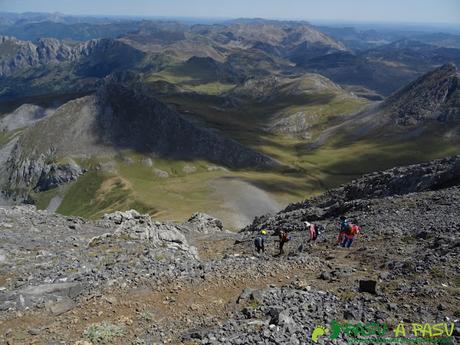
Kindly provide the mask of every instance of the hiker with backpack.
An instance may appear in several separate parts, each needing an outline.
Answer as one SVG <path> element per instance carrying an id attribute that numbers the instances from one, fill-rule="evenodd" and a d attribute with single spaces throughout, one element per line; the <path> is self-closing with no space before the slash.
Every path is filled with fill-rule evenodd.
<path id="1" fill-rule="evenodd" d="M 343 247 L 350 248 L 354 240 L 360 231 L 360 227 L 358 225 L 350 223 L 349 225 L 349 229 L 345 235 L 341 245 Z"/>
<path id="2" fill-rule="evenodd" d="M 307 228 L 309 231 L 310 239 L 309 237 L 308 243 L 312 242 L 316 242 L 316 241 L 321 233 L 324 231 L 324 227 L 320 224 L 310 223 L 307 221 L 305 221 L 305 224 Z"/>
<path id="3" fill-rule="evenodd" d="M 267 231 L 263 229 L 257 237 L 255 238 L 254 242 L 255 248 L 256 246 L 257 253 L 261 253 L 259 252 L 265 253 L 265 244 L 267 235 Z"/>
<path id="4" fill-rule="evenodd" d="M 290 236 L 289 236 L 287 231 L 281 230 L 279 234 L 279 242 L 280 240 L 279 248 L 280 252 L 279 255 L 284 254 L 284 250 L 283 248 L 285 243 L 286 243 L 290 240 Z"/>
<path id="5" fill-rule="evenodd" d="M 315 243 L 318 239 L 320 236 L 324 231 L 325 230 L 323 225 L 314 223 L 316 224 L 313 224 L 314 230 L 314 236 L 310 238 L 309 242 L 311 241 Z"/>
<path id="6" fill-rule="evenodd" d="M 337 245 L 341 245 L 345 237 L 345 236 L 349 231 L 351 222 L 345 216 L 341 216 L 340 219 L 340 225 L 339 234 L 337 240 Z"/>

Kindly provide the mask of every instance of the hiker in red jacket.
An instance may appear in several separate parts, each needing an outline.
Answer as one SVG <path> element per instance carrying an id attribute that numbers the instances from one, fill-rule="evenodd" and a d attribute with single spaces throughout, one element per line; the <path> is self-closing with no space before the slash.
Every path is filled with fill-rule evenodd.
<path id="1" fill-rule="evenodd" d="M 358 234 L 360 232 L 360 228 L 358 225 L 350 223 L 349 228 L 349 230 L 345 233 L 344 238 L 341 245 L 342 245 L 342 247 L 350 248 L 355 238 Z"/>

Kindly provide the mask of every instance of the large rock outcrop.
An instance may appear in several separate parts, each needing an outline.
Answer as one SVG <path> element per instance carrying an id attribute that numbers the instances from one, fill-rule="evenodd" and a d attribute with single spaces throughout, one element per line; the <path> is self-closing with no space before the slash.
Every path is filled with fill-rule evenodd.
<path id="1" fill-rule="evenodd" d="M 88 245 L 94 246 L 111 237 L 128 239 L 140 241 L 148 241 L 154 247 L 166 247 L 182 251 L 194 257 L 197 257 L 197 249 L 189 245 L 184 235 L 178 226 L 172 223 L 164 223 L 152 220 L 150 216 L 140 214 L 134 210 L 123 212 L 117 212 L 104 215 L 103 219 L 97 224 L 107 228 L 114 229 L 113 233 L 108 233 L 100 237 L 93 238 Z"/>
<path id="2" fill-rule="evenodd" d="M 51 148 L 42 153 L 32 152 L 27 155 L 23 149 L 17 142 L 13 145 L 10 151 L 4 154 L 9 156 L 5 159 L 5 163 L 0 169 L 2 173 L 2 177 L 0 177 L 0 188 L 9 197 L 18 200 L 27 200 L 28 196 L 31 191 L 44 191 L 52 189 L 75 180 L 87 171 L 71 159 L 67 159 L 66 163 L 56 163 L 55 149 Z"/>

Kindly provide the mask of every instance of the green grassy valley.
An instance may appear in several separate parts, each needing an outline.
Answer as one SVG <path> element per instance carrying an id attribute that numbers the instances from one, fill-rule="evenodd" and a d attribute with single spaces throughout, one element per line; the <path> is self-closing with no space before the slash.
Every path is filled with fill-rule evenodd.
<path id="1" fill-rule="evenodd" d="M 204 161 L 180 161 L 160 159 L 153 159 L 153 166 L 148 165 L 149 158 L 132 152 L 127 152 L 113 160 L 101 159 L 101 167 L 96 168 L 96 159 L 92 161 L 93 169 L 73 183 L 54 190 L 35 194 L 37 205 L 45 209 L 53 196 L 61 195 L 63 199 L 57 211 L 62 214 L 96 218 L 113 211 L 133 209 L 150 214 L 157 219 L 181 221 L 186 220 L 192 213 L 200 211 L 221 216 L 227 227 L 236 229 L 231 218 L 226 218 L 228 199 L 217 192 L 212 182 L 224 178 L 232 178 L 247 182 L 262 190 L 280 205 L 301 200 L 348 182 L 366 173 L 399 165 L 422 162 L 460 153 L 459 146 L 440 143 L 436 137 L 421 138 L 415 141 L 403 141 L 390 143 L 365 140 L 344 144 L 343 140 L 332 141 L 317 150 L 308 150 L 306 142 L 277 135 L 261 135 L 262 144 L 252 140 L 247 140 L 247 144 L 278 159 L 285 164 L 284 168 L 271 171 L 231 170 L 219 167 Z M 229 200 L 235 196 L 228 195 Z"/>

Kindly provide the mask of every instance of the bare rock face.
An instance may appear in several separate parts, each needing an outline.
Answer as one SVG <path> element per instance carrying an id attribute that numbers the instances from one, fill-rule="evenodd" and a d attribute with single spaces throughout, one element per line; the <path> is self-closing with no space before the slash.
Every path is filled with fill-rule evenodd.
<path id="1" fill-rule="evenodd" d="M 6 52 L 0 60 L 0 77 L 8 76 L 20 69 L 30 67 L 56 62 L 57 63 L 62 61 L 69 60 L 76 55 L 72 52 L 72 48 L 56 39 L 46 38 L 38 40 L 36 44 L 26 41 L 22 41 L 12 37 L 2 36 L 0 38 L 0 46 L 2 46 Z"/>
<path id="2" fill-rule="evenodd" d="M 87 171 L 71 160 L 67 163 L 59 164 L 55 162 L 54 151 L 51 149 L 44 153 L 28 156 L 23 154 L 20 147 L 16 145 L 4 167 L 6 170 L 4 176 L 9 180 L 5 181 L 3 179 L 0 181 L 11 196 L 22 198 L 27 198 L 28 193 L 32 190 L 39 191 L 46 191 L 57 187 L 61 185 L 75 180 Z"/>
<path id="3" fill-rule="evenodd" d="M 50 64 L 57 64 L 65 62 L 78 62 L 88 57 L 107 54 L 115 50 L 123 54 L 131 54 L 130 58 L 136 59 L 141 57 L 142 53 L 132 48 L 120 41 L 111 39 L 94 39 L 74 45 L 67 44 L 62 41 L 52 38 L 41 38 L 34 43 L 27 41 L 22 41 L 12 37 L 0 36 L 0 46 L 4 53 L 0 59 L 0 77 L 7 77 L 22 69 L 32 67 L 42 66 Z"/>
<path id="4" fill-rule="evenodd" d="M 310 139 L 312 136 L 312 132 L 311 130 L 315 121 L 319 117 L 314 115 L 303 112 L 297 112 L 287 117 L 283 117 L 276 121 L 268 130 L 273 133 L 284 134 L 300 138 L 306 139 Z"/>
<path id="5" fill-rule="evenodd" d="M 71 161 L 68 163 L 59 165 L 55 163 L 50 164 L 45 166 L 42 170 L 40 177 L 34 190 L 43 191 L 49 190 L 59 186 L 76 180 L 79 176 L 84 174 L 87 170 L 82 168 L 73 161 Z"/>

